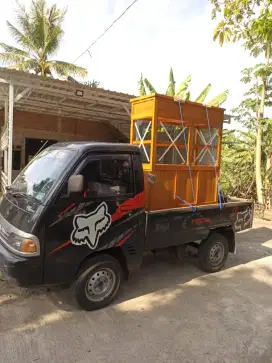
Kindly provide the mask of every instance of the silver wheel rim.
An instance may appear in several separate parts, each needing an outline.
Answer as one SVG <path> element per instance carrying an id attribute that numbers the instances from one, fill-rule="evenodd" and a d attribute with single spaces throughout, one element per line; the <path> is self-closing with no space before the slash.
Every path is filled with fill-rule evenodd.
<path id="1" fill-rule="evenodd" d="M 217 266 L 218 265 L 223 261 L 224 257 L 224 253 L 225 249 L 223 244 L 220 242 L 218 242 L 214 244 L 210 250 L 210 254 L 209 255 L 210 262 L 213 266 Z"/>
<path id="2" fill-rule="evenodd" d="M 114 289 L 116 281 L 116 276 L 114 272 L 109 268 L 104 268 L 97 271 L 92 275 L 91 275 L 86 284 L 86 289 L 85 287 L 86 295 L 90 301 L 97 302 L 102 301 L 110 296 L 112 292 Z"/>

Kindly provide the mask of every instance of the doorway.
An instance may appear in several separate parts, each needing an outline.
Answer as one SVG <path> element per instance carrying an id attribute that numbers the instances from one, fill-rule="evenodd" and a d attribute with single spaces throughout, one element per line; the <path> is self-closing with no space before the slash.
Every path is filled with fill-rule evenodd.
<path id="1" fill-rule="evenodd" d="M 25 141 L 25 165 L 26 165 L 30 162 L 32 158 L 36 156 L 37 153 L 58 142 L 57 140 L 38 139 L 32 138 L 26 138 Z"/>

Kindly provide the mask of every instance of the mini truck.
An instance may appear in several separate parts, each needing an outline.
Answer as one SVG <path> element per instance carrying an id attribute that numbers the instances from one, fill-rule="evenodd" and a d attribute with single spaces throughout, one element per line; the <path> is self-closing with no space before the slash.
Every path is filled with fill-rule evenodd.
<path id="1" fill-rule="evenodd" d="M 200 267 L 207 272 L 218 272 L 225 264 L 228 254 L 236 252 L 235 233 L 252 227 L 253 205 L 252 201 L 236 202 L 226 202 L 218 185 L 223 118 L 225 110 L 189 102 L 175 102 L 172 97 L 153 95 L 132 100 L 130 144 L 118 144 L 87 142 L 71 142 L 55 144 L 43 151 L 32 160 L 7 189 L 0 202 L 0 271 L 8 278 L 15 280 L 22 286 L 68 284 L 73 286 L 77 302 L 83 309 L 92 310 L 107 306 L 116 296 L 123 280 L 133 270 L 140 268 L 145 252 L 167 249 L 181 258 L 189 250 L 197 256 Z"/>
<path id="2" fill-rule="evenodd" d="M 196 248 L 200 266 L 207 272 L 216 272 L 224 266 L 229 252 L 235 253 L 235 232 L 252 227 L 253 206 L 251 202 L 233 203 L 225 203 L 223 209 L 218 205 L 198 207 L 194 212 L 191 207 L 147 212 L 145 208 L 145 199 L 144 176 L 139 148 L 133 145 L 92 143 L 59 143 L 45 150 L 28 165 L 3 196 L 0 206 L 0 268 L 4 275 L 13 278 L 22 286 L 60 284 L 74 283 L 75 296 L 80 306 L 87 310 L 97 309 L 108 305 L 117 294 L 123 279 L 131 271 L 140 267 L 144 252 L 171 247 L 179 256 L 187 245 Z"/>

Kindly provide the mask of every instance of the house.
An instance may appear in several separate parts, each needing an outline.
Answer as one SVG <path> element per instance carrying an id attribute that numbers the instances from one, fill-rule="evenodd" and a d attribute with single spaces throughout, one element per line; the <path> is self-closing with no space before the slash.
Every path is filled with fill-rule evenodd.
<path id="1" fill-rule="evenodd" d="M 25 165 L 42 149 L 58 141 L 89 140 L 111 142 L 128 142 L 130 127 L 130 105 L 129 100 L 135 96 L 116 92 L 93 88 L 78 83 L 45 78 L 35 75 L 4 68 L 0 68 L 0 100 L 1 154 L 2 159 L 1 178 L 2 187 L 8 185 Z"/>

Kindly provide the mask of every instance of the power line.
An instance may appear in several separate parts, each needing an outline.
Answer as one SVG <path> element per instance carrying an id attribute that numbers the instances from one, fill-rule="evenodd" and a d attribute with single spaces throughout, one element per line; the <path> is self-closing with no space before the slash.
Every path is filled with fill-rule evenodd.
<path id="1" fill-rule="evenodd" d="M 126 13 L 138 0 L 134 0 L 123 12 L 118 18 L 114 20 L 112 24 L 98 37 L 95 41 L 91 43 L 91 45 L 76 58 L 73 63 L 74 63 L 83 55 L 87 52 L 89 52 L 90 48 L 99 40 L 113 27 L 115 23 L 123 17 Z"/>

